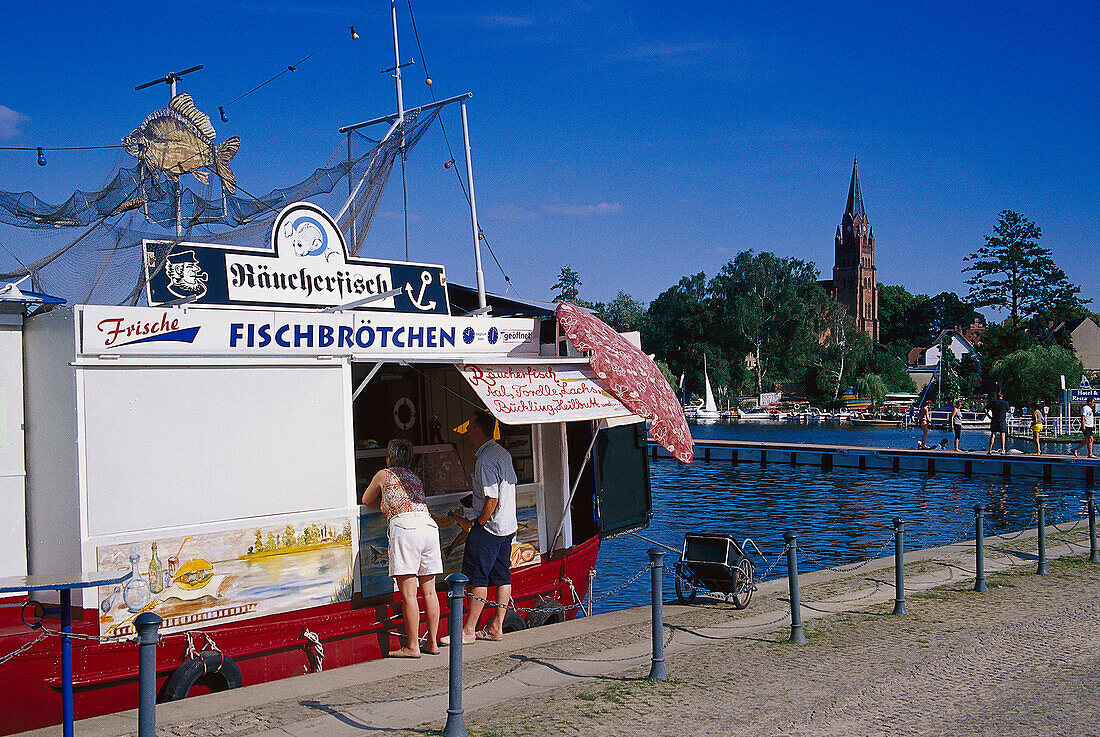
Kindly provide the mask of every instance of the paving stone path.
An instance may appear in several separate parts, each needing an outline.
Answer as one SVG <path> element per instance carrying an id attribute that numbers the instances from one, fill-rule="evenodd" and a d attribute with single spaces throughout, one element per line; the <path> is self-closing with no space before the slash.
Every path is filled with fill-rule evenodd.
<path id="1" fill-rule="evenodd" d="M 1080 558 L 1052 563 L 1047 577 L 1020 572 L 992 577 L 989 593 L 972 593 L 972 584 L 959 584 L 908 597 L 906 617 L 889 617 L 890 606 L 881 604 L 864 613 L 837 615 L 805 625 L 811 643 L 802 647 L 784 643 L 787 631 L 729 639 L 669 657 L 670 683 L 645 682 L 643 668 L 605 681 L 583 682 L 467 714 L 471 735 L 660 735 L 683 734 L 795 735 L 995 735 L 999 737 L 1100 734 L 1100 564 L 1087 565 Z"/>
<path id="2" fill-rule="evenodd" d="M 803 613 L 809 645 L 789 645 L 789 610 L 784 579 L 764 582 L 744 612 L 719 602 L 665 607 L 668 683 L 647 682 L 650 652 L 648 609 L 629 610 L 509 635 L 503 643 L 479 643 L 467 649 L 465 661 L 465 721 L 472 737 L 522 737 L 538 735 L 647 735 L 718 734 L 815 737 L 821 735 L 989 735 L 1000 737 L 1063 735 L 1100 737 L 1100 565 L 1084 562 L 1088 531 L 1077 523 L 1072 530 L 1047 528 L 1051 557 L 1050 576 L 1034 575 L 1034 532 L 986 541 L 988 572 L 990 592 L 973 593 L 973 543 L 906 553 L 907 617 L 890 616 L 894 593 L 892 559 L 880 559 L 839 571 L 819 571 L 803 576 Z M 440 733 L 447 704 L 446 657 L 406 661 L 379 661 L 158 706 L 158 737 L 357 737 L 378 733 L 418 735 Z M 81 721 L 76 731 L 84 737 L 122 737 L 133 734 L 137 716 L 132 712 Z M 57 730 L 40 730 L 25 737 L 52 737 Z"/>

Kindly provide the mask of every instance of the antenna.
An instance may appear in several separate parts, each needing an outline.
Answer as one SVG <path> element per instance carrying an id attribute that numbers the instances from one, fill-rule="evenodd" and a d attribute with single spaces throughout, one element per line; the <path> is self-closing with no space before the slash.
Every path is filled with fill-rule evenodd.
<path id="1" fill-rule="evenodd" d="M 135 92 L 155 85 L 161 83 L 169 84 L 172 99 L 176 96 L 177 89 L 175 84 L 185 75 L 203 69 L 205 66 L 200 64 L 182 71 L 176 72 L 170 72 L 162 78 L 156 79 L 145 83 L 135 87 Z"/>

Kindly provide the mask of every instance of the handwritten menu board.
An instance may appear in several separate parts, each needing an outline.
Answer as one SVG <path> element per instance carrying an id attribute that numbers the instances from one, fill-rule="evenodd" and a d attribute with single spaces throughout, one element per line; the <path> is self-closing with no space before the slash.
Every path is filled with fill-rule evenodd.
<path id="1" fill-rule="evenodd" d="M 461 366 L 461 373 L 492 413 L 502 422 L 508 424 L 531 424 L 629 417 L 632 413 L 608 391 L 589 366 L 572 364 L 538 365 L 470 365 Z"/>

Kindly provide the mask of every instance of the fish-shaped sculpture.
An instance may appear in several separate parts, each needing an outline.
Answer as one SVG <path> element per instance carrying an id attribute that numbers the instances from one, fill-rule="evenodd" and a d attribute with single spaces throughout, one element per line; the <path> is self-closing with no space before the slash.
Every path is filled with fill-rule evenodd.
<path id="1" fill-rule="evenodd" d="M 204 169 L 214 170 L 230 195 L 236 192 L 235 176 L 229 167 L 229 162 L 239 149 L 239 138 L 233 136 L 216 146 L 213 142 L 215 131 L 208 116 L 198 110 L 188 92 L 175 95 L 167 107 L 148 115 L 143 123 L 122 140 L 123 148 L 149 169 L 163 172 L 174 181 L 178 181 L 180 175 L 190 173 L 204 184 L 208 184 L 208 174 Z"/>

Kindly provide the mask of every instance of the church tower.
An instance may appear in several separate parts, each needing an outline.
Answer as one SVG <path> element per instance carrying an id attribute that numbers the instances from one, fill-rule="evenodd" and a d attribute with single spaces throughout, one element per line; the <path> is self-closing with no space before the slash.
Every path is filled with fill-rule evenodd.
<path id="1" fill-rule="evenodd" d="M 853 169 L 846 209 L 835 237 L 835 258 L 830 293 L 839 302 L 844 305 L 855 319 L 857 326 L 877 342 L 879 338 L 877 275 L 875 264 L 875 239 L 865 211 L 858 172 L 858 160 L 853 162 Z"/>

